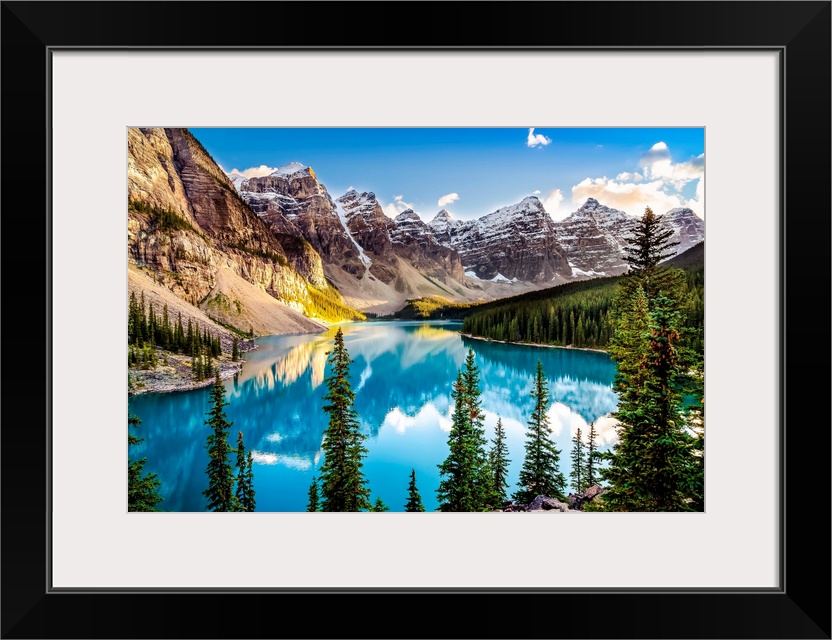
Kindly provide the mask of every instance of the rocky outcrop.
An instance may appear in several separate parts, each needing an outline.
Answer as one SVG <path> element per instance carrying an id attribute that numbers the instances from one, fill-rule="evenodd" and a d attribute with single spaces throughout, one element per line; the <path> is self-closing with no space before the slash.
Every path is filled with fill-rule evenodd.
<path id="1" fill-rule="evenodd" d="M 278 239 L 239 196 L 233 184 L 198 141 L 186 129 L 130 128 L 128 132 L 128 260 L 134 267 L 152 272 L 156 281 L 187 302 L 197 305 L 215 290 L 219 270 L 226 270 L 299 312 L 309 300 L 308 285 L 324 281 L 320 261 L 302 246 L 293 245 L 288 253 Z"/>
<path id="2" fill-rule="evenodd" d="M 581 492 L 577 494 L 570 493 L 568 497 L 569 504 L 569 508 L 573 510 L 582 510 L 585 504 L 592 501 L 605 492 L 599 484 L 595 484 Z"/>
<path id="3" fill-rule="evenodd" d="M 526 511 L 551 510 L 557 510 L 561 512 L 565 512 L 570 511 L 570 505 L 553 498 L 543 495 L 537 495 L 534 499 L 527 507 Z"/>
<path id="4" fill-rule="evenodd" d="M 437 242 L 425 224 L 414 214 L 394 220 L 385 215 L 374 193 L 351 190 L 336 199 L 332 198 L 310 167 L 296 162 L 278 169 L 267 177 L 247 179 L 239 173 L 228 175 L 241 196 L 258 216 L 281 238 L 286 234 L 304 238 L 323 258 L 323 270 L 330 279 L 351 292 L 351 299 L 364 297 L 376 304 L 379 294 L 401 299 L 399 307 L 404 304 L 404 297 L 414 295 L 477 296 L 478 290 L 467 289 L 461 260 L 456 251 Z M 302 272 L 305 265 L 293 263 Z"/>
<path id="5" fill-rule="evenodd" d="M 700 218 L 689 208 L 674 208 L 658 218 L 662 226 L 672 231 L 673 235 L 669 240 L 681 243 L 673 249 L 677 255 L 691 248 L 704 240 L 704 221 Z"/>
<path id="6" fill-rule="evenodd" d="M 501 511 L 506 512 L 534 512 L 538 513 L 542 512 L 563 513 L 577 513 L 578 511 L 571 509 L 569 504 L 563 502 L 551 497 L 542 494 L 537 496 L 528 504 L 509 502 L 503 504 Z"/>
<path id="7" fill-rule="evenodd" d="M 554 224 L 559 241 L 566 251 L 574 278 L 580 278 L 615 275 L 627 272 L 628 267 L 624 259 L 624 247 L 637 225 L 640 218 L 603 205 L 593 198 L 589 198 L 582 206 L 561 222 Z M 669 241 L 681 243 L 672 250 L 676 256 L 704 240 L 704 222 L 690 208 L 676 208 L 656 217 L 659 223 L 674 234 Z"/>
<path id="8" fill-rule="evenodd" d="M 434 237 L 429 226 L 415 213 L 409 209 L 397 216 L 394 221 L 395 226 L 391 233 L 391 241 L 397 254 L 405 258 L 416 268 L 427 275 L 447 284 L 452 280 L 459 282 L 464 281 L 464 270 L 460 256 L 456 251 L 440 244 Z"/>
<path id="9" fill-rule="evenodd" d="M 429 225 L 437 241 L 457 251 L 461 258 L 466 274 L 479 280 L 532 282 L 550 286 L 570 277 L 572 273 L 565 250 L 560 244 L 554 230 L 554 222 L 537 197 L 531 196 L 517 204 L 502 208 L 477 220 L 460 222 L 455 220 L 445 211 L 439 213 Z"/>
<path id="10" fill-rule="evenodd" d="M 589 198 L 580 208 L 562 221 L 554 225 L 560 243 L 567 253 L 573 277 L 588 277 L 617 275 L 627 270 L 627 265 L 623 258 L 623 248 L 626 240 L 637 223 L 637 219 L 619 210 L 610 208 L 601 204 L 595 198 Z"/>
<path id="11" fill-rule="evenodd" d="M 349 232 L 325 186 L 319 182 L 313 168 L 294 162 L 280 167 L 271 175 L 236 181 L 240 195 L 257 215 L 276 233 L 303 237 L 323 259 L 322 269 L 336 268 L 358 276 L 364 273 L 365 267 L 360 257 L 361 250 L 350 236 Z"/>

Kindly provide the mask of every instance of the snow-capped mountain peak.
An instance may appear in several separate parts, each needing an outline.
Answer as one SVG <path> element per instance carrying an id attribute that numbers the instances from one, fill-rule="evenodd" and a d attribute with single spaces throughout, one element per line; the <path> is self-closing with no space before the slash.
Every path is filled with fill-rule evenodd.
<path id="1" fill-rule="evenodd" d="M 305 171 L 309 173 L 310 168 L 299 162 L 291 162 L 278 168 L 269 175 L 272 177 L 282 177 L 292 175 L 296 173 Z"/>
<path id="2" fill-rule="evenodd" d="M 421 219 L 412 209 L 408 209 L 398 214 L 394 219 L 398 226 L 399 225 L 404 222 L 408 221 L 415 222 L 421 222 Z"/>

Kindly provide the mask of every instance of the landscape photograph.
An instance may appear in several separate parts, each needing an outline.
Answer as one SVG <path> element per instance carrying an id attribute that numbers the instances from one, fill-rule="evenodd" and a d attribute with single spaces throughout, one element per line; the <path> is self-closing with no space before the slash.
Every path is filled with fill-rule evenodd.
<path id="1" fill-rule="evenodd" d="M 127 503 L 130 512 L 378 512 L 557 514 L 705 511 L 704 349 L 705 131 L 703 127 L 567 128 L 541 127 L 498 128 L 139 128 L 127 128 Z"/>

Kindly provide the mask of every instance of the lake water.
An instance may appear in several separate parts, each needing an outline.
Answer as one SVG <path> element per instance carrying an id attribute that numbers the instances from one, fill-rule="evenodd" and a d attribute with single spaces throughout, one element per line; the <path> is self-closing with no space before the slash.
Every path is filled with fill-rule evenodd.
<path id="1" fill-rule="evenodd" d="M 568 478 L 571 440 L 578 426 L 586 433 L 587 423 L 594 420 L 601 433 L 602 451 L 616 438 L 608 414 L 616 409 L 617 397 L 612 388 L 615 366 L 605 353 L 503 344 L 465 338 L 459 334 L 460 322 L 374 322 L 342 325 L 347 350 L 354 361 L 349 372 L 362 427 L 368 436 L 364 469 L 374 502 L 378 496 L 394 511 L 404 511 L 411 468 L 416 470 L 417 487 L 428 512 L 437 508 L 436 492 L 440 479 L 437 467 L 447 456 L 453 401 L 449 391 L 470 347 L 474 350 L 480 377 L 487 438 L 491 441 L 498 416 L 506 429 L 510 460 L 509 493 L 515 491 L 523 458 L 527 424 L 533 403 L 530 393 L 538 359 L 542 360 L 552 398 L 549 414 L 554 439 L 561 452 L 561 469 Z M 243 432 L 245 446 L 253 451 L 257 511 L 305 511 L 309 485 L 323 463 L 320 447 L 328 416 L 322 409 L 328 371 L 326 352 L 332 348 L 336 328 L 321 334 L 265 337 L 257 340 L 258 349 L 246 354 L 242 373 L 225 383 L 228 419 L 233 422 L 228 441 L 235 447 L 238 430 Z M 141 395 L 129 398 L 129 411 L 143 420 L 135 434 L 146 439 L 130 451 L 131 458 L 147 457 L 146 470 L 159 474 L 164 511 L 204 511 L 207 463 L 205 414 L 210 408 L 210 388 L 186 392 Z"/>

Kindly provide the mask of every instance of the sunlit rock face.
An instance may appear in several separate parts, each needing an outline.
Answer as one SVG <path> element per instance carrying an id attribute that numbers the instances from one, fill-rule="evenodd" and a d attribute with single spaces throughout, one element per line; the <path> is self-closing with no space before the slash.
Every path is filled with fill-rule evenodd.
<path id="1" fill-rule="evenodd" d="M 307 246 L 298 244 L 298 239 L 287 237 L 285 246 L 239 196 L 233 184 L 202 146 L 186 129 L 166 128 L 128 128 L 128 266 L 151 274 L 154 280 L 183 300 L 196 306 L 216 294 L 221 270 L 229 271 L 233 276 L 297 310 L 308 301 L 308 284 L 319 286 L 325 282 L 320 257 Z M 304 324 L 305 320 L 299 314 L 291 320 Z M 307 330 L 320 329 L 319 325 L 309 322 Z"/>

